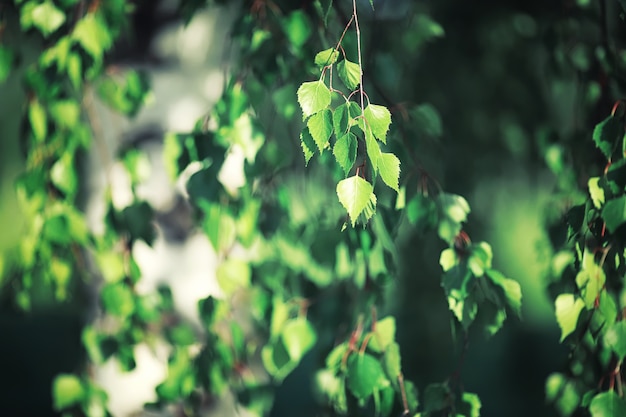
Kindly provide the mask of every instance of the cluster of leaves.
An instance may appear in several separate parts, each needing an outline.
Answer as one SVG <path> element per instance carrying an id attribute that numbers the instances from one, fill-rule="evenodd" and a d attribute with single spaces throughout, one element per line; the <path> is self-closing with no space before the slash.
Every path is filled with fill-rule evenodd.
<path id="1" fill-rule="evenodd" d="M 481 400 L 450 382 L 429 384 L 420 396 L 414 383 L 404 379 L 394 316 L 376 317 L 385 307 L 385 290 L 393 281 L 397 266 L 395 238 L 404 221 L 421 230 L 435 229 L 447 247 L 441 254 L 442 284 L 454 321 L 464 334 L 476 322 L 490 336 L 499 330 L 509 310 L 519 315 L 521 296 L 519 285 L 493 269 L 491 247 L 485 243 L 472 244 L 462 229 L 470 210 L 465 198 L 439 190 L 429 197 L 427 174 L 423 173 L 415 190 L 409 177 L 400 179 L 400 156 L 411 153 L 391 130 L 391 110 L 371 102 L 364 89 L 356 1 L 349 21 L 336 24 L 343 31 L 335 47 L 316 53 L 309 47 L 326 43 L 314 37 L 313 27 L 323 21 L 331 34 L 341 9 L 331 1 L 316 1 L 308 11 L 288 2 L 255 2 L 238 17 L 232 34 L 241 55 L 228 80 L 222 97 L 210 114 L 211 129 L 199 122 L 192 132 L 168 134 L 165 139 L 165 157 L 172 179 L 188 175 L 186 187 L 199 224 L 221 259 L 216 275 L 224 297 L 202 299 L 197 307 L 203 328 L 196 329 L 177 316 L 168 289 L 145 295 L 135 289 L 142 276 L 132 256 L 133 246 L 140 240 L 150 245 L 155 237 L 150 204 L 138 198 L 135 190 L 147 177 L 145 156 L 137 149 L 126 149 L 119 157 L 131 185 L 133 201 L 118 203 L 107 190 L 105 232 L 99 236 L 88 230 L 76 198 L 84 184 L 76 163 L 81 151 L 90 145 L 97 122 L 93 114 L 93 95 L 124 115 L 135 115 L 148 95 L 148 84 L 143 74 L 106 67 L 107 54 L 126 25 L 130 4 L 121 0 L 102 2 L 21 0 L 13 2 L 22 32 L 36 31 L 46 44 L 38 60 L 27 68 L 24 82 L 29 96 L 23 139 L 28 168 L 16 185 L 29 228 L 6 270 L 16 302 L 24 310 L 37 303 L 34 292 L 52 288 L 59 302 L 72 295 L 81 278 L 98 288 L 101 316 L 83 329 L 82 340 L 92 366 L 115 358 L 126 371 L 135 368 L 134 346 L 165 339 L 169 347 L 168 376 L 156 389 L 158 408 L 175 402 L 190 414 L 200 409 L 205 399 L 232 390 L 241 404 L 260 416 L 271 410 L 274 388 L 313 354 L 324 359 L 314 378 L 323 404 L 331 405 L 338 413 L 353 414 L 360 410 L 381 416 L 396 414 L 427 416 L 440 413 L 478 417 Z M 89 379 L 89 369 L 58 376 L 53 385 L 54 407 L 68 415 L 106 415 L 106 394 Z M 415 128 L 435 137 L 442 132 L 435 108 L 424 104 L 411 113 Z M 245 183 L 232 190 L 221 179 L 229 154 L 243 153 Z M 0 45 L 0 80 L 9 74 L 20 51 Z M 291 130 L 298 131 L 308 172 L 299 172 L 296 161 Z M 185 18 L 189 19 L 204 2 L 183 2 Z M 102 279 L 93 281 L 85 259 L 94 258 Z M 304 73 L 317 76 L 321 68 L 320 79 L 294 86 Z M 443 30 L 428 18 L 432 33 L 423 37 L 440 37 Z M 373 189 L 378 176 L 395 194 Z M 332 84 L 335 72 L 348 92 Z M 354 22 L 356 42 L 345 37 Z M 326 189 L 334 190 L 339 200 L 327 197 Z M 358 63 L 347 59 L 355 48 Z M 319 151 L 318 165 L 310 161 Z M 304 118 L 296 117 L 298 103 Z"/>
<path id="2" fill-rule="evenodd" d="M 567 341 L 573 348 L 568 373 L 553 373 L 546 382 L 546 397 L 554 403 L 563 416 L 570 416 L 580 407 L 588 408 L 592 416 L 620 415 L 626 412 L 626 401 L 623 397 L 622 385 L 624 376 L 621 366 L 626 355 L 626 324 L 623 320 L 624 294 L 624 225 L 626 221 L 624 192 L 626 184 L 623 173 L 625 164 L 623 105 L 617 102 L 611 115 L 595 126 L 593 140 L 608 162 L 602 176 L 588 178 L 589 196 L 586 201 L 570 208 L 567 214 L 568 236 L 573 252 L 562 251 L 560 265 L 555 267 L 561 272 L 559 292 L 555 300 L 556 319 L 561 329 L 561 341 Z"/>

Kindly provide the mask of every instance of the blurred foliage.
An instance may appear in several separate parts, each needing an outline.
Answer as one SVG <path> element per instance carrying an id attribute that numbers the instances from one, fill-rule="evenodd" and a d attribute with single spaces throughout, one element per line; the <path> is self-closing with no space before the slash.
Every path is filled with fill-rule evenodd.
<path id="1" fill-rule="evenodd" d="M 244 1 L 239 5 L 230 36 L 235 53 L 219 103 L 189 132 L 171 132 L 164 137 L 164 162 L 173 181 L 183 175 L 196 222 L 219 256 L 216 278 L 224 296 L 205 298 L 199 302 L 200 329 L 180 318 L 168 288 L 146 295 L 137 289 L 143 275 L 132 255 L 137 242 L 154 243 L 154 209 L 135 192 L 149 177 L 144 153 L 133 147 L 121 149 L 118 155 L 132 190 L 132 200 L 120 205 L 109 188 L 103 197 L 107 206 L 104 233 L 89 230 L 84 213 L 85 183 L 81 163 L 88 149 L 102 140 L 94 115 L 94 97 L 122 115 L 135 116 L 151 94 L 148 74 L 115 66 L 115 48 L 132 30 L 131 19 L 141 1 L 17 0 L 0 4 L 0 83 L 22 101 L 20 130 L 3 141 L 1 200 L 2 225 L 20 236 L 0 239 L 0 309 L 15 321 L 63 307 L 82 319 L 89 312 L 87 289 L 96 292 L 97 313 L 79 326 L 84 360 L 62 365 L 53 381 L 47 368 L 51 408 L 65 416 L 107 416 L 107 393 L 92 381 L 93 368 L 115 358 L 127 372 L 135 368 L 134 346 L 166 342 L 168 349 L 167 377 L 156 388 L 157 401 L 148 407 L 164 410 L 173 405 L 182 416 L 201 413 L 206 403 L 230 390 L 240 405 L 255 415 L 406 415 L 419 416 L 538 415 L 620 415 L 626 408 L 622 387 L 626 343 L 624 275 L 626 204 L 624 170 L 626 104 L 617 100 L 623 95 L 626 65 L 622 1 L 515 2 L 487 1 L 478 5 L 448 1 Z M 520 174 L 551 198 L 537 206 L 542 228 L 542 278 L 511 267 L 527 248 L 525 231 L 501 208 L 527 201 L 535 190 L 520 196 L 498 187 L 506 203 L 481 187 L 486 179 Z M 556 314 L 549 319 L 570 353 L 559 351 L 556 332 L 525 328 L 517 321 L 503 327 L 507 316 L 523 316 L 522 295 L 533 306 L 539 280 L 546 279 Z M 230 151 L 243 153 L 245 183 L 233 190 L 220 175 Z M 180 1 L 177 17 L 188 24 L 201 8 L 227 2 Z M 508 260 L 493 256 L 499 249 L 482 240 L 492 235 L 498 242 L 516 240 Z M 495 363 L 503 365 L 506 387 L 489 384 Z M 486 230 L 491 216 L 502 219 L 500 235 Z M 480 358 L 481 348 L 505 357 Z"/>

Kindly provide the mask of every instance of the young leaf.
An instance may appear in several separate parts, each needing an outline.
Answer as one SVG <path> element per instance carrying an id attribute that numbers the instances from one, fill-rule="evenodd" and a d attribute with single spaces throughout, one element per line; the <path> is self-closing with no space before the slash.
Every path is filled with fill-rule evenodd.
<path id="1" fill-rule="evenodd" d="M 575 330 L 580 313 L 585 306 L 585 304 L 583 300 L 574 296 L 574 294 L 560 294 L 555 301 L 556 318 L 561 330 L 561 342 L 570 334 Z"/>
<path id="2" fill-rule="evenodd" d="M 576 282 L 578 287 L 581 291 L 586 306 L 589 310 L 593 308 L 601 290 L 604 286 L 606 279 L 604 271 L 601 267 L 594 262 L 593 255 L 590 251 L 586 251 L 583 256 L 582 268 L 576 276 Z"/>
<path id="3" fill-rule="evenodd" d="M 364 109 L 364 116 L 375 137 L 385 143 L 386 143 L 386 135 L 391 123 L 391 115 L 389 111 L 385 106 L 370 104 Z"/>
<path id="4" fill-rule="evenodd" d="M 54 5 L 52 1 L 44 1 L 44 2 L 35 7 L 31 12 L 32 24 L 40 30 L 42 34 L 46 37 L 56 31 L 66 20 L 66 15 Z"/>
<path id="5" fill-rule="evenodd" d="M 310 133 L 309 128 L 305 127 L 300 134 L 301 146 L 302 147 L 305 159 L 305 165 L 307 165 L 311 158 L 315 153 L 316 149 L 316 145 L 314 140 Z"/>
<path id="6" fill-rule="evenodd" d="M 329 109 L 325 109 L 314 114 L 308 119 L 307 124 L 308 129 L 321 154 L 328 143 L 333 130 L 332 123 L 332 114 Z"/>
<path id="7" fill-rule="evenodd" d="M 69 407 L 80 402 L 85 395 L 85 391 L 81 382 L 76 376 L 69 374 L 58 374 L 54 380 L 52 389 L 53 405 L 54 409 L 58 411 Z"/>
<path id="8" fill-rule="evenodd" d="M 351 133 L 348 133 L 339 137 L 333 148 L 333 153 L 338 163 L 344 171 L 346 176 L 348 174 L 355 162 L 357 153 L 357 139 L 355 135 Z"/>
<path id="9" fill-rule="evenodd" d="M 288 321 L 283 328 L 281 335 L 284 345 L 292 361 L 298 362 L 314 345 L 317 339 L 316 333 L 309 321 L 304 318 L 297 318 Z"/>
<path id="10" fill-rule="evenodd" d="M 315 64 L 321 67 L 328 66 L 334 64 L 337 60 L 339 53 L 335 48 L 330 48 L 317 53 L 315 57 Z"/>
<path id="11" fill-rule="evenodd" d="M 94 13 L 87 13 L 83 18 L 78 21 L 72 33 L 72 37 L 80 44 L 85 51 L 91 55 L 96 62 L 101 62 L 103 52 L 107 50 L 112 46 L 113 40 L 110 32 L 100 16 Z"/>
<path id="12" fill-rule="evenodd" d="M 626 416 L 626 400 L 618 396 L 618 394 L 614 391 L 607 391 L 609 392 L 604 392 L 597 395 L 592 399 L 589 409 L 591 413 L 592 417 L 609 417 Z"/>
<path id="13" fill-rule="evenodd" d="M 392 381 L 397 381 L 397 377 L 401 372 L 401 361 L 400 350 L 399 345 L 395 342 L 391 342 L 386 348 L 383 358 L 383 367 L 385 371 L 388 378 Z"/>
<path id="14" fill-rule="evenodd" d="M 351 101 L 352 102 L 347 102 L 340 105 L 334 110 L 333 115 L 333 126 L 335 133 L 337 137 L 341 136 L 347 132 L 350 126 L 350 120 L 358 116 L 361 112 L 360 107 L 356 103 Z"/>
<path id="15" fill-rule="evenodd" d="M 507 306 L 519 317 L 521 317 L 521 311 L 522 293 L 521 288 L 518 282 L 512 279 L 507 278 L 497 270 L 490 269 L 486 271 L 486 276 L 491 279 L 491 281 L 502 289 L 506 298 Z"/>
<path id="16" fill-rule="evenodd" d="M 299 88 L 297 92 L 298 103 L 299 103 L 303 113 L 303 119 L 304 119 L 328 107 L 331 103 L 331 95 L 330 91 L 323 81 L 315 81 L 311 82 L 304 82 Z"/>
<path id="17" fill-rule="evenodd" d="M 376 390 L 386 386 L 390 383 L 386 378 L 383 369 L 379 360 L 368 354 L 354 354 L 349 357 L 348 364 L 347 383 L 349 388 L 358 400 L 363 401 L 369 397 Z"/>
<path id="18" fill-rule="evenodd" d="M 227 295 L 231 295 L 236 291 L 243 288 L 247 288 L 250 284 L 251 274 L 250 266 L 244 261 L 232 258 L 229 258 L 219 265 L 216 271 L 216 277 L 222 291 Z"/>
<path id="19" fill-rule="evenodd" d="M 380 153 L 378 161 L 378 168 L 380 175 L 382 179 L 389 187 L 393 189 L 397 192 L 399 191 L 399 187 L 400 161 L 394 154 L 390 153 Z"/>
<path id="20" fill-rule="evenodd" d="M 482 405 L 480 399 L 477 394 L 466 392 L 464 392 L 462 397 L 464 408 L 468 411 L 464 414 L 468 417 L 480 417 L 480 409 Z"/>
<path id="21" fill-rule="evenodd" d="M 348 89 L 353 90 L 359 85 L 361 76 L 361 70 L 358 64 L 352 62 L 346 59 L 345 59 L 337 64 L 338 75 Z"/>
<path id="22" fill-rule="evenodd" d="M 360 213 L 371 203 L 371 197 L 373 194 L 373 185 L 357 175 L 340 181 L 337 185 L 336 190 L 339 200 L 348 213 L 352 222 L 353 228 Z"/>
<path id="23" fill-rule="evenodd" d="M 377 352 L 382 352 L 394 341 L 396 328 L 395 319 L 393 316 L 388 316 L 376 322 L 376 329 L 373 333 L 373 336 L 370 340 L 368 347 Z"/>

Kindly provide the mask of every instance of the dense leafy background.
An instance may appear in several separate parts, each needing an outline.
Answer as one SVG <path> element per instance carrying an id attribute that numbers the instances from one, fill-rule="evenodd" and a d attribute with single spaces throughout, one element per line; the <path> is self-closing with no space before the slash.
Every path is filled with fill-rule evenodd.
<path id="1" fill-rule="evenodd" d="M 210 116 L 219 129 L 207 132 L 201 120 L 194 132 L 172 132 L 163 138 L 174 176 L 195 159 L 204 163 L 187 184 L 196 222 L 223 259 L 236 239 L 246 248 L 260 235 L 273 241 L 263 261 L 253 266 L 236 258 L 221 263 L 216 277 L 227 296 L 246 286 L 251 308 L 244 321 L 254 323 L 258 341 L 228 317 L 222 304 L 209 298 L 199 306 L 205 331 L 226 318 L 227 327 L 205 336 L 175 312 L 167 288 L 147 297 L 134 290 L 141 276 L 128 254 L 136 241 L 153 241 L 152 207 L 137 197 L 124 208 L 107 199 L 106 235 L 88 236 L 80 216 L 89 188 L 79 179 L 87 169 L 84 146 L 99 139 L 88 106 L 94 95 L 120 113 L 133 116 L 147 98 L 148 78 L 141 72 L 114 72 L 115 65 L 131 62 L 159 67 L 146 52 L 151 36 L 173 21 L 192 19 L 202 1 L 183 1 L 180 11 L 158 12 L 154 2 L 22 1 L 0 4 L 0 171 L 1 327 L 0 362 L 2 366 L 1 409 L 11 414 L 41 415 L 69 404 L 71 414 L 95 409 L 102 392 L 90 384 L 88 360 L 97 363 L 112 354 L 128 369 L 134 368 L 133 344 L 159 336 L 172 346 L 168 380 L 157 388 L 161 406 L 182 401 L 185 412 L 199 409 L 228 383 L 245 406 L 269 411 L 268 387 L 245 372 L 246 359 L 261 361 L 279 385 L 271 415 L 333 415 L 312 393 L 310 382 L 318 368 L 347 369 L 350 410 L 357 410 L 358 400 L 387 387 L 386 367 L 396 347 L 384 341 L 372 344 L 360 359 L 355 353 L 343 361 L 325 359 L 333 345 L 348 340 L 361 312 L 368 316 L 370 303 L 378 304 L 378 318 L 393 315 L 395 333 L 405 379 L 416 383 L 423 412 L 448 413 L 448 386 L 427 384 L 448 382 L 459 396 L 457 411 L 469 416 L 478 393 L 483 416 L 571 415 L 588 388 L 609 389 L 604 377 L 608 361 L 579 360 L 585 372 L 573 366 L 563 329 L 577 324 L 554 315 L 553 301 L 559 294 L 579 292 L 592 308 L 595 297 L 575 279 L 581 264 L 594 268 L 571 248 L 561 252 L 567 238 L 566 210 L 601 192 L 588 186 L 589 177 L 600 177 L 617 139 L 594 135 L 594 126 L 611 114 L 612 104 L 624 94 L 624 28 L 619 1 L 540 1 L 426 2 L 394 1 L 358 2 L 363 53 L 364 87 L 372 103 L 390 108 L 393 121 L 385 149 L 402 160 L 400 185 L 406 184 L 406 210 L 394 211 L 396 194 L 382 177 L 376 185 L 378 211 L 369 227 L 339 231 L 346 218 L 334 192 L 354 159 L 327 151 L 310 159 L 297 140 L 303 127 L 296 93 L 301 83 L 317 81 L 320 73 L 315 53 L 335 46 L 353 8 L 349 1 L 326 2 L 257 1 L 238 4 L 232 32 L 233 60 L 223 95 Z M 500 277 L 491 267 L 522 283 L 524 320 L 509 319 L 498 334 L 486 340 L 481 319 L 464 337 L 462 330 L 471 320 L 455 324 L 446 297 L 468 270 L 456 264 L 458 225 L 465 220 L 466 206 L 472 207 L 465 230 L 471 238 L 472 274 Z M 244 150 L 246 175 L 258 179 L 235 198 L 216 180 L 225 150 L 234 141 Z M 141 152 L 127 144 L 117 152 L 136 189 L 144 179 Z M 602 214 L 611 234 L 621 223 L 605 211 L 619 203 L 619 192 L 600 184 L 608 202 Z M 589 408 L 594 415 L 624 403 L 607 393 L 595 398 Z M 607 267 L 612 294 L 618 304 L 623 282 L 619 267 Z M 611 335 L 624 330 L 616 327 L 597 343 L 623 359 L 623 350 Z M 354 70 L 340 60 L 335 71 L 350 90 L 355 86 Z M 342 44 L 350 61 L 356 62 L 356 39 L 350 30 Z M 569 230 L 588 235 L 582 219 L 594 204 L 589 202 L 579 222 L 569 213 Z M 326 132 L 311 133 L 310 154 L 323 150 Z M 345 252 L 355 257 L 343 270 L 328 268 Z M 367 268 L 380 274 L 370 278 L 360 266 L 365 256 L 380 255 Z M 380 230 L 390 228 L 398 248 L 389 250 Z M 200 339 L 205 347 L 192 363 L 188 347 Z M 93 322 L 95 304 L 113 319 Z M 72 32 L 71 48 L 50 50 Z M 454 207 L 452 216 L 437 214 L 437 207 Z M 39 211 L 46 216 L 43 231 L 37 228 Z M 588 231 L 598 240 L 600 225 Z M 361 414 L 373 414 L 372 401 Z M 393 412 L 402 412 L 397 396 Z M 263 352 L 253 350 L 267 342 Z"/>

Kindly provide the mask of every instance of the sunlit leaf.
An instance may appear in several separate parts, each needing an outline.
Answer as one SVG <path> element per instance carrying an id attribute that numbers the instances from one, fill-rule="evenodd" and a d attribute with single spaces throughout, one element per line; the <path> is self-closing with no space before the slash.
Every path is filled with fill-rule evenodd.
<path id="1" fill-rule="evenodd" d="M 315 141 L 311 135 L 308 127 L 306 127 L 301 131 L 300 137 L 301 145 L 305 159 L 305 165 L 307 165 L 310 160 L 315 153 L 316 149 L 316 145 Z"/>
<path id="2" fill-rule="evenodd" d="M 345 59 L 337 64 L 337 69 L 339 77 L 349 90 L 353 90 L 360 84 L 361 76 L 361 70 L 358 64 Z"/>
<path id="3" fill-rule="evenodd" d="M 395 319 L 392 315 L 376 321 L 376 328 L 368 345 L 369 348 L 377 352 L 382 352 L 394 341 L 396 328 Z"/>
<path id="4" fill-rule="evenodd" d="M 53 405 L 55 410 L 59 411 L 74 405 L 82 401 L 86 393 L 82 383 L 75 375 L 69 374 L 61 374 L 56 376 L 53 383 L 52 392 Z"/>
<path id="5" fill-rule="evenodd" d="M 585 306 L 584 301 L 580 298 L 575 297 L 573 294 L 560 294 L 555 301 L 556 318 L 561 330 L 561 341 L 562 341 L 575 330 L 580 313 Z"/>
<path id="6" fill-rule="evenodd" d="M 315 64 L 321 67 L 330 65 L 334 64 L 339 56 L 339 51 L 333 48 L 331 48 L 318 52 L 315 57 Z"/>
<path id="7" fill-rule="evenodd" d="M 340 181 L 337 185 L 336 190 L 339 200 L 348 213 L 354 227 L 357 217 L 361 214 L 368 204 L 371 204 L 371 197 L 373 193 L 373 186 L 364 179 L 358 176 L 354 176 Z"/>
<path id="8" fill-rule="evenodd" d="M 379 360 L 368 354 L 352 354 L 348 360 L 347 385 L 356 398 L 362 401 L 368 398 L 376 390 L 384 387 L 389 384 Z"/>
<path id="9" fill-rule="evenodd" d="M 331 102 L 331 95 L 330 91 L 323 81 L 315 81 L 311 82 L 304 82 L 299 88 L 297 92 L 298 103 L 299 103 L 303 113 L 303 118 L 306 118 L 328 107 Z"/>
<path id="10" fill-rule="evenodd" d="M 32 9 L 31 16 L 33 26 L 39 29 L 45 37 L 53 33 L 65 22 L 66 18 L 65 13 L 54 5 L 52 1 L 45 1 Z"/>
<path id="11" fill-rule="evenodd" d="M 398 192 L 399 190 L 400 160 L 393 154 L 391 153 L 381 153 L 378 160 L 378 168 L 380 176 L 385 183 L 391 188 Z"/>
<path id="12" fill-rule="evenodd" d="M 38 100 L 34 100 L 30 102 L 29 109 L 29 119 L 33 134 L 36 140 L 40 142 L 44 141 L 46 137 L 47 133 L 47 116 L 46 112 L 44 108 Z"/>
<path id="13" fill-rule="evenodd" d="M 388 109 L 385 106 L 370 104 L 364 109 L 364 116 L 375 137 L 380 140 L 386 143 L 386 138 L 387 132 L 391 123 L 391 115 Z"/>
<path id="14" fill-rule="evenodd" d="M 241 289 L 246 288 L 250 285 L 251 273 L 249 264 L 244 261 L 232 258 L 229 258 L 221 263 L 216 270 L 216 278 L 218 283 L 225 294 L 230 295 Z"/>
<path id="15" fill-rule="evenodd" d="M 303 356 L 315 345 L 317 338 L 316 332 L 309 321 L 304 318 L 298 318 L 287 321 L 285 324 L 281 334 L 284 345 L 292 361 L 300 361 Z"/>
<path id="16" fill-rule="evenodd" d="M 599 185 L 600 177 L 591 177 L 588 182 L 588 189 L 594 205 L 597 209 L 601 207 L 605 200 L 605 196 L 604 191 Z"/>

